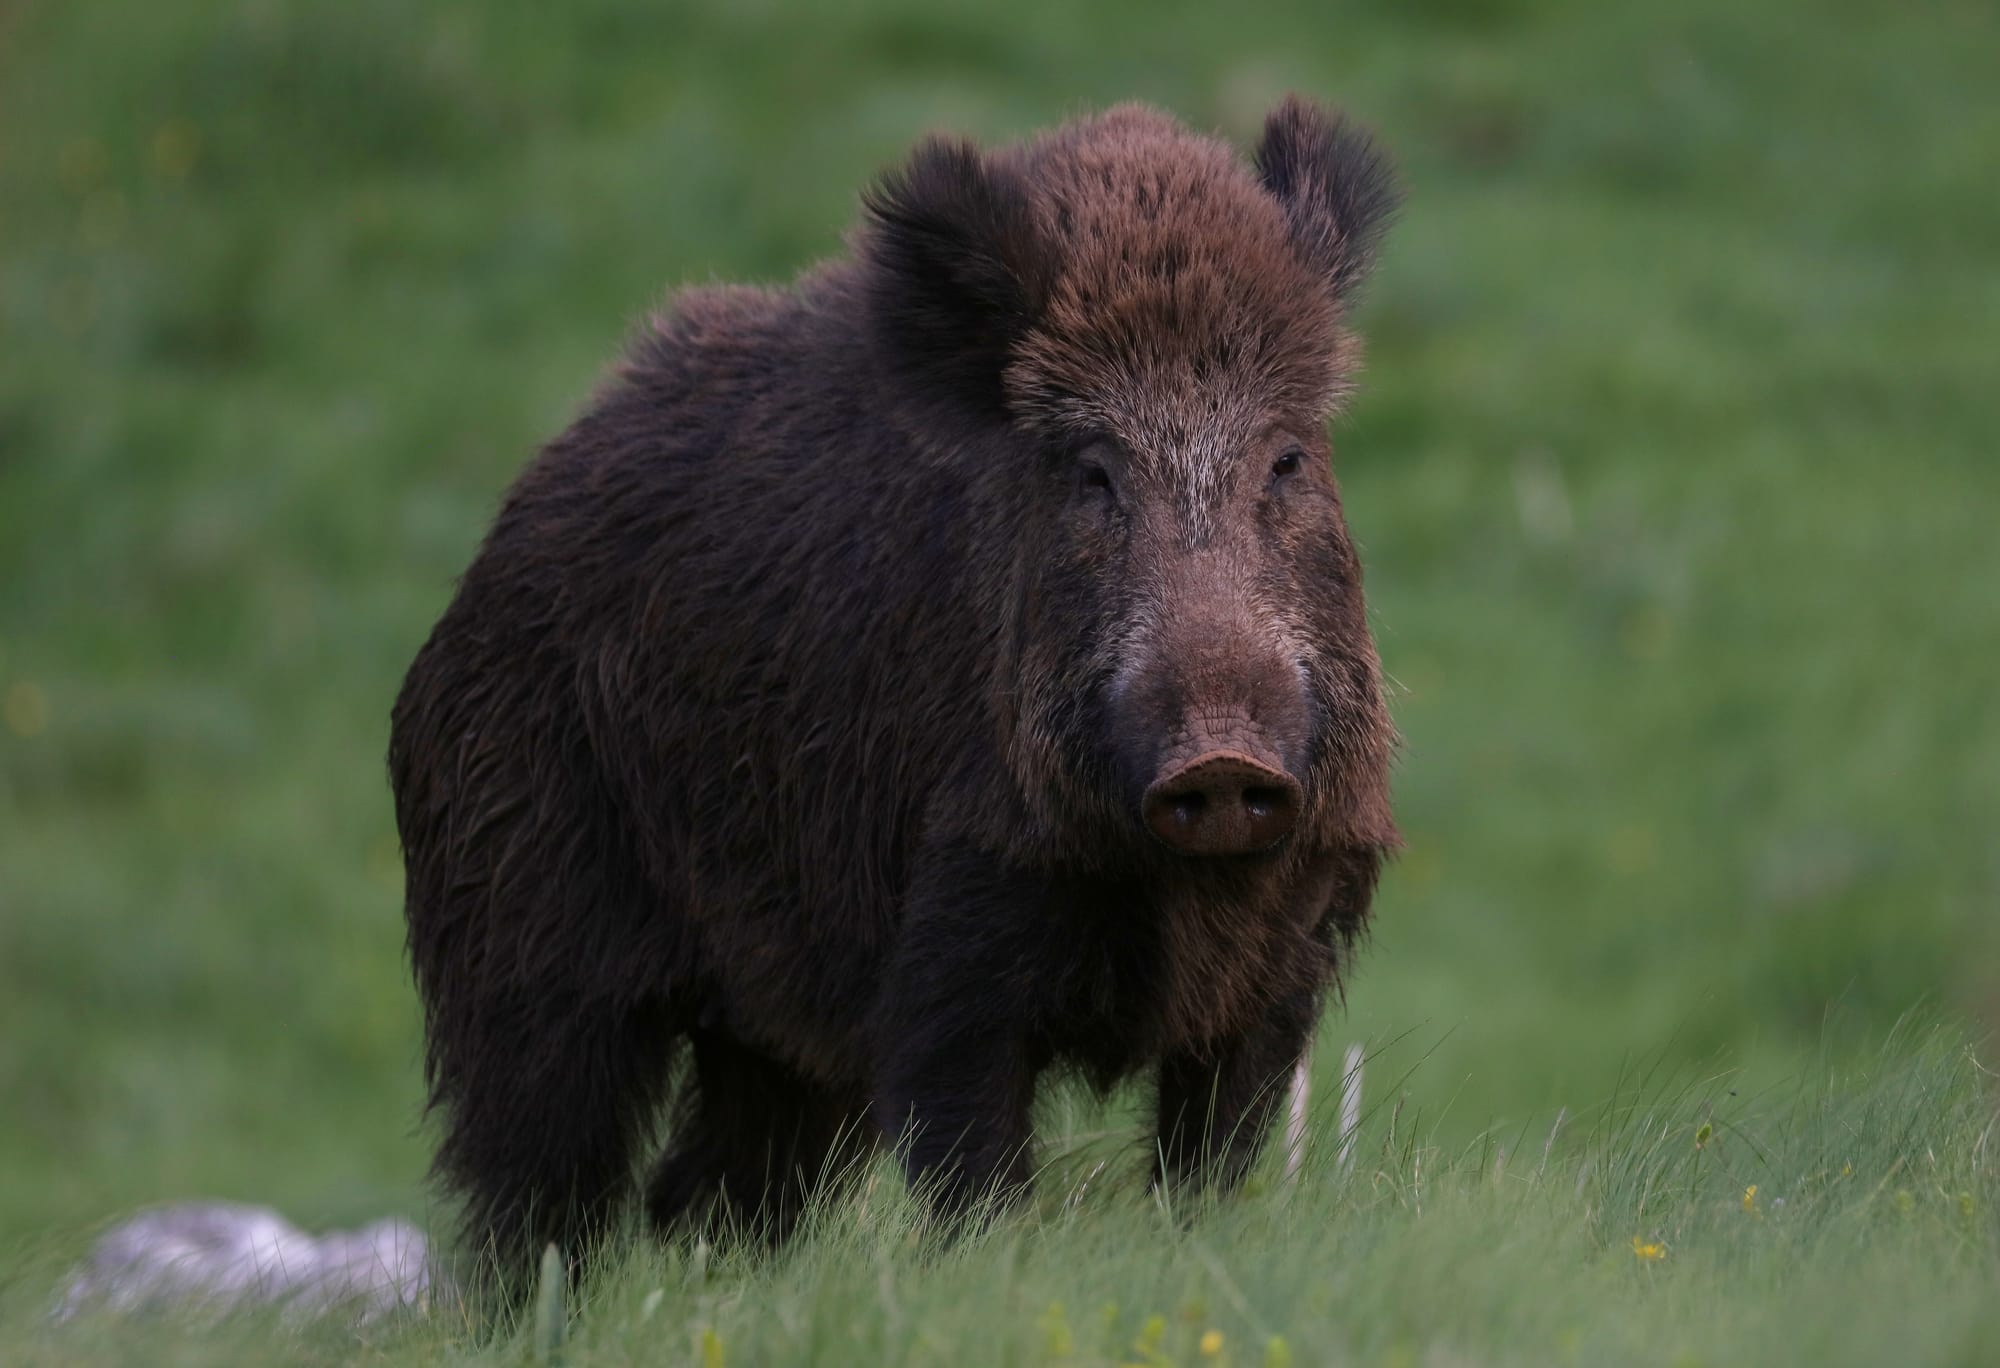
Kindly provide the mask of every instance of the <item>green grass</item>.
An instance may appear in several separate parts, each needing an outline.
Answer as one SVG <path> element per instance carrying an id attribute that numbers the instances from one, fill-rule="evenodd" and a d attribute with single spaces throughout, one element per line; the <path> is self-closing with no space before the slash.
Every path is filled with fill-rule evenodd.
<path id="1" fill-rule="evenodd" d="M 1918 999 L 1977 1038 L 2000 1022 L 2000 556 L 1990 526 L 2000 499 L 2000 248 L 1991 6 L 1699 1 L 1658 9 L 1545 0 L 1200 6 L 875 0 L 796 11 L 760 4 L 31 1 L 0 13 L 0 1252 L 0 1355 L 131 1357 L 156 1329 L 43 1340 L 33 1307 L 92 1227 L 150 1201 L 209 1195 L 270 1203 L 312 1225 L 424 1212 L 415 1007 L 400 958 L 399 875 L 382 763 L 389 697 L 516 466 L 573 411 L 629 324 L 675 281 L 784 277 L 837 246 L 864 180 L 936 125 L 1000 138 L 1134 95 L 1241 138 L 1285 87 L 1336 98 L 1379 127 L 1413 194 L 1363 314 L 1371 362 L 1338 457 L 1406 746 L 1397 795 L 1410 850 L 1383 887 L 1377 931 L 1322 1049 L 1402 1038 L 1422 1068 L 1371 1067 L 1370 1092 L 1440 1156 L 1424 1217 L 1397 1197 L 1415 1175 L 1246 1203 L 1178 1236 L 1126 1190 L 941 1263 L 875 1257 L 899 1227 L 872 1218 L 775 1267 L 629 1267 L 581 1321 L 578 1353 L 689 1345 L 712 1322 L 734 1363 L 792 1356 L 803 1334 L 953 1345 L 964 1362 L 1028 1353 L 1047 1302 L 1063 1297 L 1080 1346 L 1116 1298 L 1120 1340 L 1201 1295 L 1240 1363 L 1275 1326 L 1302 1361 L 1548 1362 L 1575 1321 L 1577 1359 L 1865 1358 L 1890 1341 L 1934 1362 L 1994 1357 L 1992 1242 L 1956 1240 L 1915 1180 L 1908 1224 L 1872 1199 L 1828 1197 L 1811 1223 L 1720 1224 L 1732 1198 L 1718 1168 L 1663 1264 L 1637 1268 L 1627 1230 L 1561 1145 L 1533 1184 L 1462 1158 L 1483 1134 L 1536 1136 L 1613 1093 L 1629 1059 L 1678 1075 L 1725 1060 L 1746 1099 L 1854 1069 Z M 1957 1162 L 1977 1202 L 1993 1170 L 1956 1093 L 1905 1127 L 1881 1110 L 1855 1142 L 1880 1172 Z M 254 1324 L 168 1338 L 187 1359 L 272 1357 Z M 1775 1153 L 1806 1144 L 1790 1118 L 1757 1113 Z M 1869 1087 L 1943 1095 L 1900 1063 Z M 1210 1265 L 1230 1270 L 1254 1316 L 1230 1303 Z M 631 1308 L 666 1287 L 646 1329 Z"/>
<path id="2" fill-rule="evenodd" d="M 1823 1069 L 1772 1095 L 1741 1099 L 1730 1075 L 1678 1077 L 1655 1070 L 1551 1135 L 1484 1135 L 1456 1149 L 1409 1130 L 1407 1116 L 1380 1110 L 1362 1128 L 1351 1167 L 1320 1145 L 1294 1187 L 1268 1174 L 1243 1199 L 1205 1210 L 1175 1210 L 1140 1193 L 1138 1156 L 1096 1140 L 1072 1140 L 1044 1171 L 1040 1207 L 950 1249 L 929 1242 L 886 1166 L 857 1200 L 817 1211 L 795 1252 L 775 1260 L 703 1245 L 636 1248 L 566 1299 L 559 1271 L 516 1322 L 488 1335 L 447 1302 L 425 1317 L 354 1330 L 339 1321 L 295 1325 L 272 1313 L 222 1323 L 184 1315 L 142 1319 L 149 1363 L 243 1360 L 522 1363 L 1213 1364 L 1979 1363 L 2000 1347 L 2000 1176 L 1992 1157 L 1997 1118 L 1970 1053 L 1943 1032 L 1899 1038 L 1871 1064 L 1850 1073 Z M 134 1345 L 133 1322 L 100 1315 L 39 1332 L 30 1328 L 46 1278 L 24 1277 L 1 1307 L 22 1354 L 56 1363 L 115 1362 Z"/>

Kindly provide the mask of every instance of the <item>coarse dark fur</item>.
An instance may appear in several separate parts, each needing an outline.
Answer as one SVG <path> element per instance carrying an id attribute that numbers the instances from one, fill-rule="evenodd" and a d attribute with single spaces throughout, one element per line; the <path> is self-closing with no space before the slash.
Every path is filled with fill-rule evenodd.
<path id="1" fill-rule="evenodd" d="M 1369 904 L 1381 858 L 1397 842 L 1387 799 L 1392 737 L 1325 434 L 1355 361 L 1342 316 L 1394 198 L 1385 162 L 1339 117 L 1290 99 L 1271 114 L 1253 163 L 1143 107 L 1122 107 L 1001 151 L 932 139 L 870 191 L 852 252 L 784 289 L 690 289 L 644 327 L 587 411 L 523 472 L 396 700 L 389 760 L 407 869 L 409 947 L 426 1012 L 428 1080 L 445 1125 L 436 1167 L 500 1271 L 519 1276 L 547 1241 L 578 1254 L 619 1211 L 663 1109 L 667 1141 L 644 1190 L 659 1229 L 730 1217 L 782 1239 L 811 1195 L 886 1134 L 942 1214 L 1029 1184 L 1031 1098 L 1045 1068 L 1070 1064 L 1103 1087 L 1145 1068 L 1157 1079 L 1159 1181 L 1229 1184 L 1241 1179 Z M 1140 797 L 1176 764 L 1222 747 L 1302 794 L 1294 828 L 1270 849 L 1203 857 L 1171 849 L 1139 820 Z"/>

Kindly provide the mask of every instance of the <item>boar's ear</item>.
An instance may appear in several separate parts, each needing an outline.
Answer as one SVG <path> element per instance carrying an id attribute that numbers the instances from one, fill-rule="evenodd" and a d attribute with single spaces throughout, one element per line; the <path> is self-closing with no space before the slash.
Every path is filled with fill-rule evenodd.
<path id="1" fill-rule="evenodd" d="M 1269 114 L 1253 160 L 1264 185 L 1285 209 L 1293 239 L 1303 258 L 1325 274 L 1336 296 L 1347 293 L 1369 272 L 1381 236 L 1400 199 L 1393 170 L 1367 134 L 1343 118 L 1297 96 L 1289 96 Z"/>
<path id="2" fill-rule="evenodd" d="M 1031 205 L 1017 172 L 982 156 L 969 142 L 934 138 L 919 146 L 904 167 L 883 177 L 863 198 L 870 221 L 864 249 L 870 268 L 869 301 L 876 344 L 892 366 L 928 396 L 991 420 L 1004 417 L 1003 373 L 1015 343 L 1030 325 L 1039 293 L 1035 278 L 1038 247 Z"/>

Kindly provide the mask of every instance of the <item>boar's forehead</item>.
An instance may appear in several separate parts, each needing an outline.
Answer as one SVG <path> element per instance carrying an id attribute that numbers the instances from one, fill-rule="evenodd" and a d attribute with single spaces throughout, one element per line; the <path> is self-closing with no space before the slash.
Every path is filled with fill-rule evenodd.
<path id="1" fill-rule="evenodd" d="M 1150 111 L 1119 109 L 1023 150 L 1021 170 L 1034 195 L 1047 257 L 1045 293 L 1036 319 L 1015 350 L 1006 381 L 1012 410 L 1026 424 L 1065 439 L 1106 431 L 1124 442 L 1141 468 L 1184 488 L 1213 485 L 1225 463 L 1275 420 L 1310 426 L 1324 421 L 1340 398 L 1350 359 L 1336 299 L 1293 249 L 1282 210 L 1225 143 L 1191 134 Z"/>

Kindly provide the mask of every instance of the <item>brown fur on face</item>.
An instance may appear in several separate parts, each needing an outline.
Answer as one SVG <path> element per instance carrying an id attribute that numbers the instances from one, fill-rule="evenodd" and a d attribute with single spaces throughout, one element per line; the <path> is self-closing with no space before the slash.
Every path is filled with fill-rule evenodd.
<path id="1" fill-rule="evenodd" d="M 390 761 L 408 873 L 409 946 L 425 1008 L 431 1098 L 446 1120 L 437 1169 L 465 1202 L 468 1233 L 515 1273 L 550 1239 L 575 1250 L 609 1225 L 661 1107 L 671 1121 L 645 1200 L 663 1229 L 728 1212 L 778 1238 L 841 1163 L 887 1135 L 940 1212 L 1025 1185 L 1035 1080 L 1066 1063 L 1107 1084 L 1145 1068 L 1157 1086 L 1159 1180 L 1234 1182 L 1256 1154 L 1273 1088 L 1302 1050 L 1396 838 L 1387 803 L 1391 730 L 1324 432 L 1354 363 L 1344 315 L 1392 199 L 1384 164 L 1340 119 L 1293 100 L 1273 112 L 1253 163 L 1149 110 L 1127 106 L 999 152 L 932 140 L 870 192 L 853 254 L 782 290 L 692 290 L 639 334 L 615 378 L 521 476 L 396 700 Z M 1142 797 L 1175 775 L 1269 774 L 1301 795 L 1296 822 L 1279 834 L 1184 854 L 1141 820 Z"/>
<path id="2" fill-rule="evenodd" d="M 1258 413 L 1276 410 L 1311 426 L 1324 424 L 1344 386 L 1350 363 L 1340 320 L 1341 299 L 1295 245 L 1283 209 L 1228 146 L 1190 133 L 1158 112 L 1127 105 L 1051 136 L 1022 154 L 1046 250 L 1056 262 L 1038 314 L 1005 373 L 1013 410 L 1021 419 L 1054 436 L 1101 428 L 1120 432 L 1136 446 L 1188 459 L 1187 444 L 1219 426 L 1218 438 Z"/>
<path id="3" fill-rule="evenodd" d="M 1392 832 L 1383 800 L 1357 777 L 1385 772 L 1392 740 L 1359 596 L 1359 578 L 1329 470 L 1324 428 L 1346 393 L 1359 348 L 1342 324 L 1349 293 L 1365 267 L 1390 194 L 1380 160 L 1345 126 L 1294 100 L 1273 112 L 1255 171 L 1225 146 L 1146 108 L 1126 105 L 998 159 L 997 178 L 1026 187 L 1040 257 L 1016 272 L 1034 310 L 1004 372 L 1009 413 L 1054 448 L 1114 447 L 1131 527 L 1115 572 L 1095 571 L 1124 594 L 1114 620 L 1090 625 L 1090 647 L 1029 630 L 1045 653 L 1006 676 L 1017 702 L 1015 759 L 1028 793 L 1088 808 L 1101 799 L 1122 810 L 1131 796 L 1080 781 L 1071 763 L 1088 748 L 1051 718 L 1072 712 L 1075 696 L 1107 689 L 1150 631 L 1183 667 L 1245 651 L 1245 638 L 1261 634 L 1271 647 L 1256 665 L 1269 675 L 1296 666 L 1329 717 L 1307 823 L 1346 828 L 1361 843 Z M 1261 551 L 1246 534 L 1256 491 L 1242 488 L 1289 446 L 1306 454 L 1319 506 L 1267 529 Z M 1220 695 L 1207 701 L 1257 730 L 1224 681 L 1193 680 L 1188 692 Z M 1317 157 L 1348 162 L 1346 176 L 1332 175 Z M 1031 584 L 1017 590 L 1017 601 L 1047 598 Z M 1154 720 L 1158 729 L 1180 730 L 1179 714 Z M 1276 198 L 1273 185 L 1287 187 L 1299 200 Z"/>

